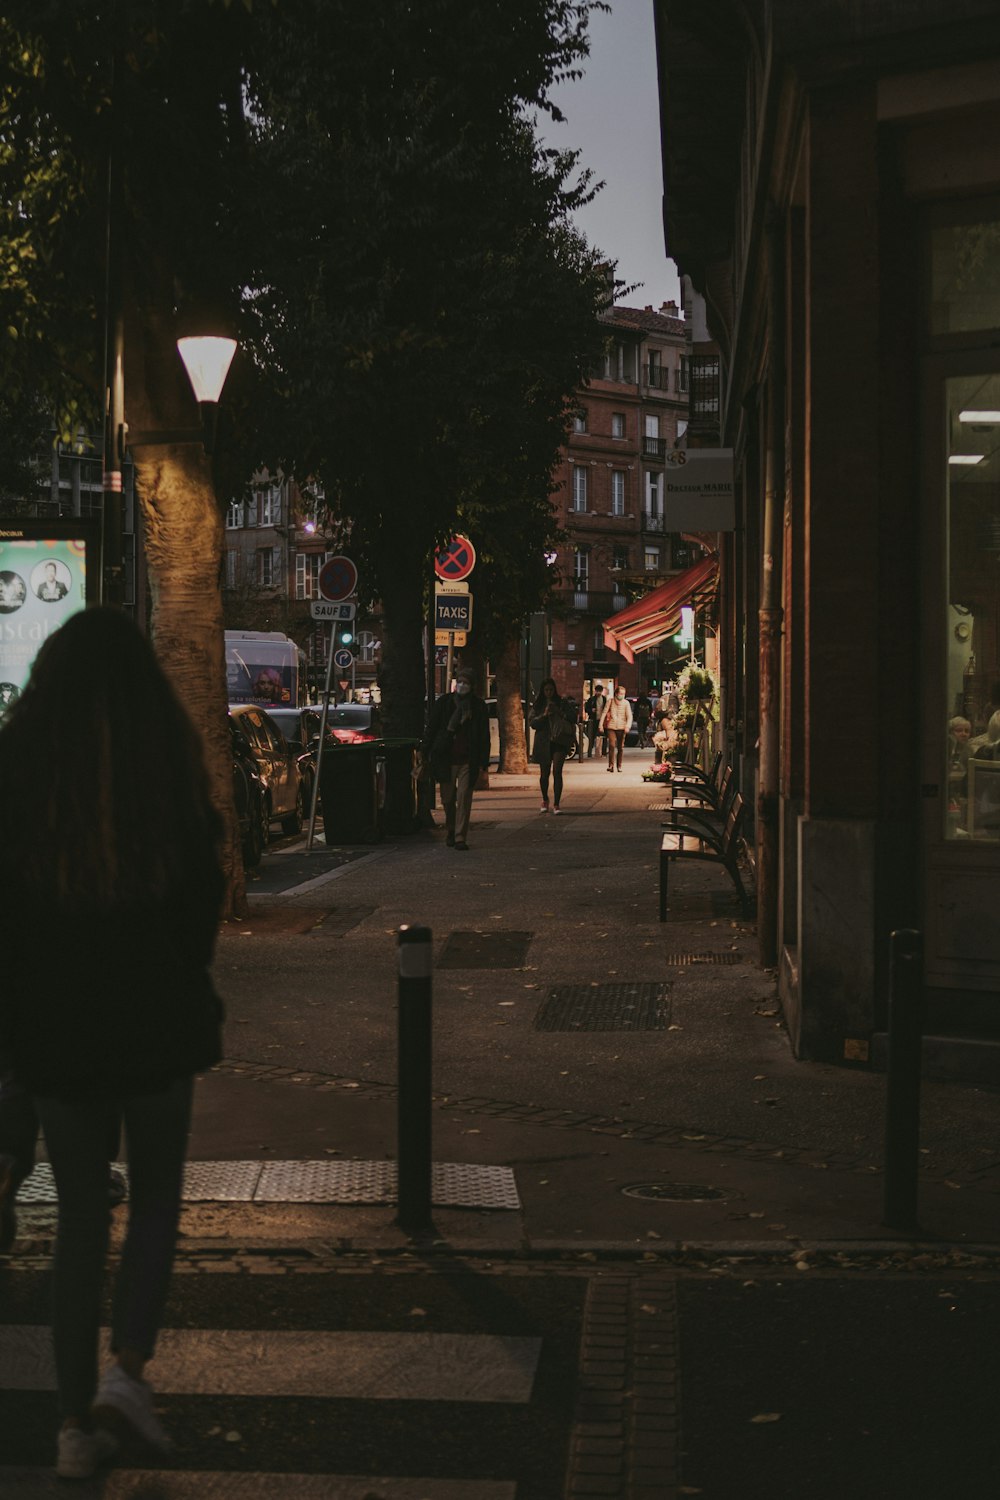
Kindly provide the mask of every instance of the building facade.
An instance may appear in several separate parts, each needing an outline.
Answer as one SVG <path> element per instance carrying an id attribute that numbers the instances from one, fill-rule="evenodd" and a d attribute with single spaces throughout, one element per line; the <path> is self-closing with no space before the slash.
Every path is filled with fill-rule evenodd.
<path id="1" fill-rule="evenodd" d="M 666 455 L 683 435 L 688 417 L 689 349 L 687 324 L 671 301 L 658 309 L 615 306 L 602 317 L 608 336 L 602 362 L 580 392 L 573 427 L 555 473 L 554 497 L 560 525 L 569 538 L 559 549 L 557 563 L 561 583 L 549 614 L 550 670 L 560 692 L 585 702 L 595 682 L 621 681 L 633 693 L 671 673 L 675 649 L 664 645 L 630 663 L 604 642 L 603 622 L 637 597 L 687 567 L 701 551 L 697 544 L 664 530 L 664 470 Z"/>
<path id="2" fill-rule="evenodd" d="M 300 645 L 306 653 L 310 688 L 315 695 L 324 685 L 332 625 L 311 620 L 310 603 L 321 598 L 318 579 L 323 563 L 338 550 L 325 531 L 321 493 L 301 489 L 294 481 L 264 473 L 257 475 L 244 497 L 229 502 L 225 516 L 223 597 L 226 628 L 282 631 Z M 363 698 L 374 684 L 381 651 L 377 618 L 362 614 L 346 629 L 354 638 L 345 644 L 354 654 L 353 680 L 357 694 Z"/>
<path id="3" fill-rule="evenodd" d="M 721 601 L 727 749 L 755 811 L 760 957 L 779 966 L 781 1000 L 798 1055 L 832 1061 L 877 1062 L 884 1052 L 892 931 L 906 929 L 921 935 L 928 1056 L 970 1078 L 1000 1075 L 1000 764 L 992 758 L 1000 733 L 1000 54 L 1000 14 L 989 0 L 905 0 L 868 6 L 833 0 L 819 8 L 788 0 L 655 0 L 667 251 L 701 297 L 720 356 L 719 439 L 734 450 L 738 493 L 736 530 L 722 537 Z"/>

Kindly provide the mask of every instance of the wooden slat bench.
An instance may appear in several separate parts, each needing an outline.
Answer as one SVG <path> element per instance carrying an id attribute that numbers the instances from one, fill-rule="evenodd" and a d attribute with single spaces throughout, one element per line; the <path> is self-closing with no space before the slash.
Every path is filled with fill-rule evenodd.
<path id="1" fill-rule="evenodd" d="M 750 915 L 750 902 L 739 867 L 739 859 L 745 808 L 742 797 L 737 792 L 732 801 L 722 829 L 713 828 L 705 817 L 692 810 L 692 817 L 685 818 L 685 808 L 677 809 L 661 839 L 659 871 L 659 918 L 662 923 L 667 919 L 668 881 L 670 864 L 675 860 L 697 859 L 719 864 L 727 871 L 735 886 L 745 915 Z"/>

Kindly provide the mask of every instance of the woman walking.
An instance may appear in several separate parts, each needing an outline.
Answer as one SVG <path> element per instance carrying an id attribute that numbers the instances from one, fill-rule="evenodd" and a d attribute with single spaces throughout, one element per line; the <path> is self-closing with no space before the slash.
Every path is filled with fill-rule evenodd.
<path id="1" fill-rule="evenodd" d="M 549 813 L 549 783 L 551 774 L 553 793 L 553 814 L 559 814 L 563 787 L 563 766 L 568 752 L 575 741 L 575 725 L 568 716 L 553 679 L 549 678 L 542 681 L 530 723 L 535 732 L 533 754 L 539 766 L 539 778 L 542 801 L 540 813 Z"/>
<path id="2" fill-rule="evenodd" d="M 0 727 L 0 829 L 5 895 L 0 907 L 0 939 L 6 967 L 0 1003 L 0 1061 L 32 1096 L 44 1133 L 60 1206 L 53 1272 L 53 1336 L 60 1415 L 56 1472 L 64 1478 L 88 1478 L 117 1446 L 110 1427 L 136 1435 L 157 1449 L 170 1447 L 143 1376 L 162 1320 L 174 1255 L 194 1074 L 219 1061 L 222 1008 L 208 977 L 223 886 L 217 851 L 219 822 L 211 805 L 198 736 L 143 636 L 123 613 L 95 608 L 73 616 L 42 647 L 27 687 Z M 111 1343 L 115 1359 L 97 1384 L 101 1291 L 109 1228 L 107 1140 L 116 1123 L 124 1127 L 130 1175 L 129 1220 L 113 1294 Z"/>

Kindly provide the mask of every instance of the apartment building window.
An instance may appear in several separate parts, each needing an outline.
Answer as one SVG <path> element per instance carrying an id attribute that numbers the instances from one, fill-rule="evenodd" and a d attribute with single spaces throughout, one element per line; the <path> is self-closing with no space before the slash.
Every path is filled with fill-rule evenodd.
<path id="1" fill-rule="evenodd" d="M 660 567 L 660 551 L 658 547 L 646 547 L 644 550 L 644 567 L 646 572 L 658 572 Z"/>
<path id="2" fill-rule="evenodd" d="M 623 546 L 616 546 L 613 550 L 613 565 L 614 570 L 627 571 L 630 565 L 629 551 L 627 547 Z"/>
<path id="3" fill-rule="evenodd" d="M 573 433 L 586 433 L 588 429 L 587 426 L 587 416 L 586 409 L 582 408 L 573 414 Z"/>
<path id="4" fill-rule="evenodd" d="M 573 467 L 572 509 L 576 512 L 587 512 L 587 469 L 579 465 Z"/>
<path id="5" fill-rule="evenodd" d="M 612 516 L 625 516 L 625 472 L 621 470 L 612 470 Z"/>
<path id="6" fill-rule="evenodd" d="M 231 589 L 236 587 L 237 567 L 237 551 L 234 547 L 224 551 L 224 587 Z"/>
<path id="7" fill-rule="evenodd" d="M 611 418 L 611 435 L 613 439 L 624 439 L 626 435 L 625 428 L 625 417 L 623 413 L 612 413 Z"/>
<path id="8" fill-rule="evenodd" d="M 376 664 L 376 651 L 380 643 L 371 631 L 361 631 L 358 636 L 358 659 L 360 663 L 368 665 Z"/>
<path id="9" fill-rule="evenodd" d="M 689 380 L 690 356 L 681 356 L 679 366 L 677 372 L 677 390 L 685 394 L 689 389 Z"/>
<path id="10" fill-rule="evenodd" d="M 589 576 L 589 548 L 575 548 L 574 555 L 574 604 L 576 608 L 586 609 L 588 602 Z"/>
<path id="11" fill-rule="evenodd" d="M 662 385 L 661 351 L 650 348 L 647 352 L 647 383 L 650 388 L 659 389 Z"/>
<path id="12" fill-rule="evenodd" d="M 621 382 L 631 382 L 635 380 L 635 349 L 631 344 L 627 345 L 621 341 L 616 341 L 607 347 L 600 368 L 601 378 Z"/>
<path id="13" fill-rule="evenodd" d="M 264 526 L 275 526 L 281 522 L 281 485 L 273 484 L 259 493 L 259 525 Z"/>
<path id="14" fill-rule="evenodd" d="M 277 570 L 277 549 L 269 547 L 256 549 L 256 582 L 258 587 L 265 588 L 271 588 L 275 586 L 275 582 Z"/>
<path id="15" fill-rule="evenodd" d="M 243 523 L 243 507 L 242 502 L 235 500 L 229 502 L 226 513 L 226 519 L 225 521 L 226 529 L 238 529 L 242 527 Z"/>
<path id="16" fill-rule="evenodd" d="M 662 522 L 661 499 L 661 475 L 651 471 L 645 471 L 645 519 L 647 526 L 656 529 L 660 529 Z"/>
<path id="17" fill-rule="evenodd" d="M 313 599 L 318 597 L 318 575 L 324 559 L 321 553 L 297 553 L 296 558 L 296 599 Z"/>

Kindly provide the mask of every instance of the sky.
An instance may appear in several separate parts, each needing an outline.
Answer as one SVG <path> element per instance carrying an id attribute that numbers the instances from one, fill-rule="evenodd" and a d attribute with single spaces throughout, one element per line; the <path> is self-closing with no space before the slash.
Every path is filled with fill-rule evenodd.
<path id="1" fill-rule="evenodd" d="M 580 165 L 591 169 L 596 180 L 604 180 L 605 188 L 576 217 L 577 226 L 591 244 L 618 261 L 617 278 L 644 285 L 618 299 L 627 305 L 658 308 L 663 300 L 681 301 L 676 266 L 665 256 L 662 223 L 662 174 L 660 157 L 657 83 L 652 0 L 611 0 L 611 14 L 593 13 L 590 25 L 591 49 L 583 78 L 560 85 L 552 94 L 568 123 L 556 126 L 547 116 L 539 118 L 539 129 L 548 144 L 561 149 L 580 149 Z"/>

